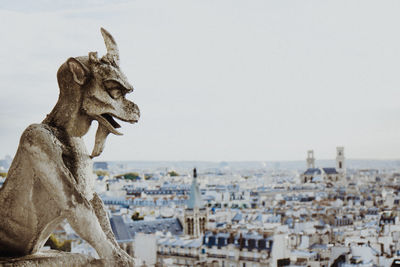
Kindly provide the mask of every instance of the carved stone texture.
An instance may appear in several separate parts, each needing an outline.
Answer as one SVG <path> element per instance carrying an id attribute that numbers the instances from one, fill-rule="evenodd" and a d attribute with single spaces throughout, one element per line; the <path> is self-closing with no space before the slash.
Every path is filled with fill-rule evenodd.
<path id="1" fill-rule="evenodd" d="M 97 58 L 97 53 L 91 52 L 88 56 L 69 58 L 59 69 L 57 75 L 60 91 L 58 102 L 42 123 L 30 125 L 21 136 L 20 143 L 4 184 L 0 191 L 0 256 L 20 256 L 34 254 L 40 249 L 60 222 L 66 218 L 77 234 L 95 248 L 100 258 L 111 260 L 117 266 L 126 266 L 133 265 L 133 259 L 119 247 L 112 232 L 103 203 L 94 191 L 93 187 L 95 178 L 92 169 L 92 158 L 100 155 L 104 148 L 105 140 L 109 133 L 121 135 L 117 130 L 120 126 L 113 118 L 132 123 L 138 122 L 140 114 L 137 105 L 125 98 L 126 94 L 132 92 L 133 88 L 119 68 L 119 54 L 115 40 L 103 27 L 101 31 L 107 48 L 107 54 L 101 58 Z M 97 120 L 99 125 L 96 134 L 95 145 L 91 154 L 87 152 L 82 138 L 88 131 L 93 120 Z"/>
<path id="2" fill-rule="evenodd" d="M 86 255 L 74 253 L 69 253 L 53 250 L 43 252 L 39 252 L 35 254 L 16 258 L 0 258 L 0 267 L 41 267 L 39 266 L 54 267 L 66 266 L 83 267 L 89 266 L 96 267 L 100 267 L 111 266 L 115 264 L 110 261 L 102 260 L 98 260 Z"/>

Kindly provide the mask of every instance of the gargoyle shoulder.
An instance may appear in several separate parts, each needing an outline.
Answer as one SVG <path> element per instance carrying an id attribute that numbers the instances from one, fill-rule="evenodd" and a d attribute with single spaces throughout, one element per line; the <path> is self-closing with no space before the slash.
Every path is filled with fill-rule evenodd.
<path id="1" fill-rule="evenodd" d="M 61 151 L 61 144 L 52 131 L 50 127 L 44 124 L 32 124 L 26 128 L 21 137 L 20 142 L 20 146 L 28 149 L 36 147 L 46 151 L 48 154 L 52 154 L 57 150 Z"/>

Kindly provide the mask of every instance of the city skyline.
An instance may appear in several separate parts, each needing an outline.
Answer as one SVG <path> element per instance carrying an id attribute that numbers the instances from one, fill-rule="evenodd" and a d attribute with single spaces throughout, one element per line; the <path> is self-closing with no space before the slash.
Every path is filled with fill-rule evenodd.
<path id="1" fill-rule="evenodd" d="M 0 130 L 0 159 L 8 154 L 14 156 L 22 132 L 29 124 L 40 123 L 55 105 L 58 95 L 56 76 L 57 68 L 72 55 L 83 56 L 92 51 L 106 52 L 98 29 L 103 26 L 112 33 L 120 48 L 121 68 L 136 89 L 129 98 L 139 105 L 143 116 L 137 125 L 121 123 L 123 136 L 109 136 L 103 155 L 95 160 L 142 160 L 261 161 L 304 160 L 307 150 L 313 149 L 317 159 L 334 159 L 336 146 L 344 146 L 346 158 L 361 159 L 399 159 L 400 143 L 400 126 L 396 119 L 400 109 L 399 103 L 400 39 L 398 32 L 400 3 L 392 1 L 377 4 L 371 1 L 356 2 L 332 1 L 321 3 L 317 1 L 300 2 L 257 1 L 249 3 L 237 1 L 202 2 L 196 1 L 99 1 L 96 6 L 90 1 L 51 2 L 43 0 L 34 3 L 6 1 L 0 5 L 2 48 L 0 52 L 0 76 L 2 81 L 0 119 L 2 123 Z M 88 152 L 93 148 L 95 124 L 86 137 Z"/>

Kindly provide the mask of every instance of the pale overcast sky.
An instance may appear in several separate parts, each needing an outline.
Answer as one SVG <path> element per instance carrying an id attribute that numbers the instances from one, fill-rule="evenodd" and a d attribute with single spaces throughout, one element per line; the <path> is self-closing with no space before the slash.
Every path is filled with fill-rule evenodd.
<path id="1" fill-rule="evenodd" d="M 297 160 L 305 158 L 307 149 L 314 149 L 317 159 L 334 158 L 337 144 L 345 146 L 346 156 L 350 158 L 399 159 L 400 150 L 400 1 L 319 1 L 294 1 L 176 0 L 97 1 L 93 0 L 55 1 L 46 0 L 32 1 L 2 0 L 0 6 L 0 158 L 7 154 L 14 155 L 22 132 L 30 123 L 40 123 L 55 104 L 58 96 L 56 76 L 57 69 L 68 57 L 86 55 L 91 51 L 98 51 L 101 56 L 106 51 L 99 29 L 104 27 L 113 34 L 119 45 L 122 69 L 136 89 L 129 97 L 139 105 L 142 115 L 140 123 L 133 125 L 123 123 L 123 136 L 110 136 L 100 160 Z M 95 126 L 86 140 L 91 152 Z"/>

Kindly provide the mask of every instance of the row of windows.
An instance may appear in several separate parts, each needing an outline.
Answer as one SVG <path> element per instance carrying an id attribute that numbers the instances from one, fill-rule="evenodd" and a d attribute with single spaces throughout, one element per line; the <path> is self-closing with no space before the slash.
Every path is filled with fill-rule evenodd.
<path id="1" fill-rule="evenodd" d="M 190 235 L 194 235 L 194 219 L 192 218 L 188 218 L 186 219 L 187 229 L 187 234 Z M 203 217 L 198 219 L 199 229 L 200 227 L 200 233 L 204 233 L 205 231 L 205 227 L 206 219 Z"/>

